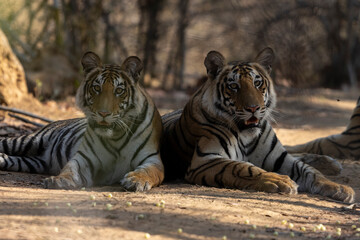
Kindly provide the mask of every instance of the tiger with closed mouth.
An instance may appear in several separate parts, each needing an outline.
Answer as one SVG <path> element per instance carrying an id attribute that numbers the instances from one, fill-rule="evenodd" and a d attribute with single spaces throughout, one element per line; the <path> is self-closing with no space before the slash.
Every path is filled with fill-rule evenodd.
<path id="1" fill-rule="evenodd" d="M 302 191 L 325 196 L 345 202 L 353 202 L 355 194 L 352 188 L 330 181 L 320 172 L 302 161 L 289 155 L 280 142 L 268 121 L 276 103 L 276 96 L 270 75 L 271 65 L 274 58 L 274 52 L 270 47 L 261 51 L 253 62 L 234 62 L 227 64 L 223 55 L 215 51 L 210 51 L 204 61 L 207 71 L 208 79 L 190 99 L 183 110 L 176 111 L 163 116 L 164 132 L 161 147 L 161 154 L 165 168 L 165 179 L 183 178 L 190 183 L 211 186 L 270 192 L 281 192 L 293 194 Z"/>
<path id="2" fill-rule="evenodd" d="M 134 56 L 127 58 L 122 65 L 113 65 L 103 64 L 98 56 L 92 52 L 87 52 L 82 59 L 85 78 L 82 82 L 77 92 L 76 101 L 78 106 L 85 114 L 85 118 L 56 121 L 31 134 L 12 138 L 4 138 L 0 140 L 0 170 L 37 173 L 54 175 L 45 180 L 45 188 L 77 188 L 86 186 L 120 184 L 128 190 L 141 191 L 148 190 L 160 184 L 164 178 L 163 165 L 160 158 L 159 145 L 162 129 L 161 118 L 151 99 L 139 84 L 139 78 L 142 67 L 142 63 L 140 59 Z"/>

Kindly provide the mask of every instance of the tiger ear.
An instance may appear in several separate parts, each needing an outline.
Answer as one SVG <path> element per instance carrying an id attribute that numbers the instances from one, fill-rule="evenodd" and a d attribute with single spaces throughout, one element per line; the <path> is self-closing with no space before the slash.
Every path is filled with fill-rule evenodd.
<path id="1" fill-rule="evenodd" d="M 99 56 L 94 53 L 90 51 L 84 54 L 81 61 L 85 74 L 89 73 L 92 70 L 98 67 L 101 67 L 102 64 Z"/>
<path id="2" fill-rule="evenodd" d="M 272 48 L 268 47 L 267 47 L 260 51 L 260 52 L 255 59 L 255 61 L 261 65 L 270 73 L 272 69 L 271 66 L 275 59 L 275 54 Z"/>
<path id="3" fill-rule="evenodd" d="M 208 76 L 214 79 L 220 72 L 223 68 L 225 64 L 225 59 L 222 54 L 216 51 L 210 51 L 207 55 L 204 61 L 204 65 L 206 66 Z"/>
<path id="4" fill-rule="evenodd" d="M 136 82 L 140 78 L 140 74 L 143 68 L 143 66 L 142 62 L 138 57 L 134 56 L 129 56 L 131 57 L 126 58 L 121 67 L 124 70 L 133 77 L 133 78 Z"/>

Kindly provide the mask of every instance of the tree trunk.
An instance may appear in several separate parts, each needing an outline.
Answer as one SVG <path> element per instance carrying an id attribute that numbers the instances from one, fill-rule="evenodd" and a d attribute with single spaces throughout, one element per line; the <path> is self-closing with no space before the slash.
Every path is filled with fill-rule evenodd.
<path id="1" fill-rule="evenodd" d="M 0 29 L 0 87 L 0 104 L 11 105 L 20 102 L 25 95 L 28 95 L 26 83 L 25 78 L 25 74 L 22 65 L 13 52 L 6 37 L 4 33 Z"/>
<path id="2" fill-rule="evenodd" d="M 172 48 L 169 52 L 168 56 L 167 65 L 165 69 L 162 81 L 162 85 L 164 89 L 182 89 L 183 87 L 185 66 L 186 39 L 186 29 L 189 23 L 188 16 L 188 10 L 189 0 L 179 0 L 178 5 L 179 15 L 178 19 L 177 30 L 174 39 L 175 45 L 174 43 L 175 48 Z"/>
<path id="3" fill-rule="evenodd" d="M 156 62 L 157 49 L 157 43 L 159 39 L 159 21 L 158 17 L 164 5 L 165 0 L 138 0 L 138 4 L 140 13 L 140 17 L 138 39 L 138 43 L 140 48 L 138 50 L 138 55 L 142 56 L 144 68 L 144 74 L 148 74 L 152 78 L 156 77 L 156 67 L 157 61 Z M 143 78 L 141 81 L 143 82 Z"/>
<path id="4" fill-rule="evenodd" d="M 175 86 L 173 86 L 177 89 L 181 89 L 183 87 L 184 77 L 185 56 L 186 44 L 185 38 L 186 32 L 185 32 L 188 25 L 188 18 L 187 14 L 188 10 L 188 5 L 189 1 L 187 0 L 179 0 L 179 9 L 180 13 L 178 25 L 178 37 L 179 35 L 178 41 L 177 52 L 175 62 L 176 60 L 175 73 L 174 80 Z"/>

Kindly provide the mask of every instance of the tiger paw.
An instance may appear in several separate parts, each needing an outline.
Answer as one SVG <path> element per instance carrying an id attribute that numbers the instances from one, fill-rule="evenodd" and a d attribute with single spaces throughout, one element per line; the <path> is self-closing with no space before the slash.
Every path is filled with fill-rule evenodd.
<path id="1" fill-rule="evenodd" d="M 331 175 L 331 176 L 340 174 L 342 170 L 342 165 L 335 159 L 331 157 L 323 155 L 316 155 L 317 160 L 315 160 L 308 165 L 312 166 L 317 169 L 322 173 L 326 175 Z"/>
<path id="2" fill-rule="evenodd" d="M 130 191 L 146 191 L 151 189 L 152 185 L 151 185 L 147 175 L 146 173 L 143 173 L 139 171 L 132 171 L 125 175 L 123 179 L 121 181 L 121 185 L 126 189 Z"/>
<path id="3" fill-rule="evenodd" d="M 50 177 L 45 179 L 44 182 L 44 187 L 48 189 L 74 189 L 79 187 L 74 181 L 73 179 L 61 177 L 59 176 L 52 176 Z"/>
<path id="4" fill-rule="evenodd" d="M 252 189 L 257 191 L 261 191 L 273 193 L 281 192 L 282 193 L 293 194 L 297 194 L 297 190 L 298 186 L 295 182 L 291 180 L 289 176 L 285 175 L 280 175 L 276 173 L 270 172 L 264 172 L 256 179 L 256 183 L 250 187 Z"/>
<path id="5" fill-rule="evenodd" d="M 308 153 L 301 153 L 299 154 L 290 154 L 294 157 L 306 163 L 320 171 L 322 173 L 326 175 L 339 175 L 342 170 L 342 165 L 335 159 L 331 157 L 325 155 L 321 155 Z"/>
<path id="6" fill-rule="evenodd" d="M 351 187 L 333 182 L 325 178 L 322 178 L 318 180 L 316 184 L 314 184 L 312 191 L 312 193 L 316 193 L 333 199 L 336 200 L 348 203 L 353 203 L 355 199 L 355 193 L 353 189 Z"/>

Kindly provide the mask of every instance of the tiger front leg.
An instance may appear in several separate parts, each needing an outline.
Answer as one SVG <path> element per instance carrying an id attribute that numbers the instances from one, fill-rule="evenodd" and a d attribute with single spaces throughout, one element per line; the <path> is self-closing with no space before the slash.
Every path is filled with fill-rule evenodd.
<path id="1" fill-rule="evenodd" d="M 294 156 L 293 157 L 313 167 L 318 170 L 322 173 L 326 175 L 338 175 L 342 171 L 342 167 L 340 163 L 335 159 L 329 156 L 307 153 L 295 153 L 290 155 Z"/>
<path id="2" fill-rule="evenodd" d="M 332 181 L 323 176 L 316 176 L 315 184 L 312 187 L 312 192 L 315 193 L 319 194 L 323 196 L 329 197 L 336 200 L 342 201 L 348 203 L 353 203 L 355 199 L 355 194 L 354 190 L 350 187 L 345 185 L 339 184 Z"/>
<path id="3" fill-rule="evenodd" d="M 292 194 L 297 194 L 297 184 L 287 176 L 265 171 L 265 170 L 255 166 L 251 163 L 237 160 L 232 160 L 221 155 L 228 155 L 222 149 L 217 141 L 213 139 L 202 138 L 198 143 L 194 152 L 190 167 L 188 169 L 185 178 L 188 182 L 196 184 L 240 189 L 249 190 L 269 192 L 280 192 Z"/>
<path id="4" fill-rule="evenodd" d="M 329 197 L 333 199 L 345 202 L 350 203 L 354 202 L 355 196 L 355 192 L 351 187 L 344 185 L 336 183 L 326 178 L 321 172 L 299 160 L 294 158 L 289 154 L 285 158 L 284 162 L 278 172 L 284 174 L 290 174 L 291 172 L 292 179 L 296 181 L 299 185 L 299 191 L 303 191 L 308 192 L 314 194 L 319 194 L 323 196 Z"/>
<path id="5" fill-rule="evenodd" d="M 126 189 L 130 191 L 145 191 L 149 190 L 153 187 L 160 185 L 164 178 L 164 168 L 159 156 L 156 155 L 155 162 L 148 161 L 148 163 L 143 164 L 139 166 L 133 171 L 127 173 L 121 181 L 121 185 Z"/>
<path id="6" fill-rule="evenodd" d="M 246 190 L 260 191 L 274 193 L 283 192 L 281 193 L 296 194 L 297 192 L 297 184 L 285 175 L 280 175 L 272 172 L 268 172 L 247 162 L 241 162 L 222 158 L 220 159 L 214 159 L 206 161 L 193 161 L 193 162 L 187 172 L 185 179 L 189 182 L 195 184 L 239 189 Z"/>
<path id="7" fill-rule="evenodd" d="M 79 164 L 76 160 L 72 160 L 67 163 L 58 176 L 52 176 L 44 180 L 44 187 L 50 189 L 76 189 L 85 186 L 91 186 L 92 184 L 91 178 L 89 178 L 83 177 L 90 174 L 91 173 L 84 173 L 83 171 L 87 171 L 88 167 L 82 167 L 82 171 L 81 173 L 80 171 Z M 83 181 L 86 180 L 86 182 Z"/>

